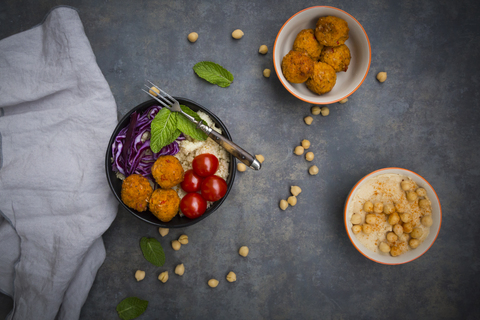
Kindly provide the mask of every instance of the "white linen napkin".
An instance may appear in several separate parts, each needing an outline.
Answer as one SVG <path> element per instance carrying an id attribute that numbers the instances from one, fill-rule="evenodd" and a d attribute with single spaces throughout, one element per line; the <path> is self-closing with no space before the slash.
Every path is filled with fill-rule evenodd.
<path id="1" fill-rule="evenodd" d="M 17 320 L 40 319 L 77 319 L 99 268 L 105 259 L 105 250 L 101 237 L 115 217 L 118 206 L 108 186 L 105 174 L 104 159 L 109 138 L 117 122 L 116 105 L 109 87 L 98 66 L 77 12 L 73 8 L 60 7 L 51 11 L 41 25 L 0 41 L 0 287 L 0 291 L 13 297 L 14 307 L 8 318 Z"/>

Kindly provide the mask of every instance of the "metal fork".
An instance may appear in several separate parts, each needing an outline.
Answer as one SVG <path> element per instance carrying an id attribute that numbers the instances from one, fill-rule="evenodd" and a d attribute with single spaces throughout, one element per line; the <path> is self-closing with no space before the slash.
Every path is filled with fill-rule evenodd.
<path id="1" fill-rule="evenodd" d="M 260 170 L 261 166 L 260 162 L 255 157 L 234 143 L 205 124 L 201 121 L 198 121 L 194 118 L 181 110 L 179 102 L 160 88 L 150 81 L 146 80 L 151 84 L 151 86 L 145 85 L 149 90 L 153 87 L 160 91 L 157 95 L 154 95 L 142 88 L 142 90 L 166 108 L 173 112 L 179 112 L 189 120 L 197 125 L 195 126 L 204 132 L 217 143 L 226 149 L 227 151 L 249 167 L 255 170 Z"/>

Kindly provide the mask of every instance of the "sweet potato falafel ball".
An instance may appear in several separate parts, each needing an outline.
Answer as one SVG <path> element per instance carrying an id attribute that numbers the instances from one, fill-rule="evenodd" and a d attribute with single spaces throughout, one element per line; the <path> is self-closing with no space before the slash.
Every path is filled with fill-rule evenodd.
<path id="1" fill-rule="evenodd" d="M 323 46 L 316 40 L 313 29 L 304 29 L 298 33 L 294 42 L 293 46 L 293 50 L 298 51 L 306 51 L 309 55 L 314 61 L 318 61 L 319 58 L 322 51 Z"/>
<path id="2" fill-rule="evenodd" d="M 159 219 L 163 222 L 169 222 L 178 212 L 180 203 L 180 199 L 176 191 L 172 189 L 168 189 L 166 190 L 162 189 L 158 189 L 153 192 L 150 198 L 149 204 L 149 208 L 152 213 Z"/>
<path id="3" fill-rule="evenodd" d="M 140 212 L 146 211 L 147 209 L 148 203 L 153 191 L 148 179 L 138 174 L 132 174 L 125 179 L 122 183 L 121 194 L 121 199 L 128 207 Z"/>
<path id="4" fill-rule="evenodd" d="M 288 81 L 292 83 L 302 83 L 306 81 L 313 73 L 313 61 L 310 57 L 306 51 L 296 51 L 292 50 L 282 59 L 282 70 L 283 74 Z"/>
<path id="5" fill-rule="evenodd" d="M 336 74 L 334 69 L 329 65 L 325 63 L 321 62 L 316 62 L 314 68 L 314 73 L 312 77 L 306 82 L 307 87 L 312 91 L 320 95 L 330 92 L 334 86 L 336 82 Z"/>
<path id="6" fill-rule="evenodd" d="M 338 46 L 345 43 L 345 42 L 349 37 L 349 32 L 348 23 L 344 20 L 340 18 L 332 16 L 328 16 L 324 17 L 320 17 L 316 24 L 315 33 L 316 38 L 321 45 L 328 46 Z"/>
<path id="7" fill-rule="evenodd" d="M 152 167 L 152 174 L 155 180 L 162 189 L 169 189 L 178 184 L 182 182 L 184 178 L 184 170 L 181 164 L 177 158 L 170 155 L 160 156 L 156 161 Z"/>
<path id="8" fill-rule="evenodd" d="M 324 47 L 320 57 L 320 61 L 328 64 L 333 67 L 336 72 L 347 71 L 349 65 L 351 60 L 351 56 L 349 48 L 344 44 L 337 47 Z"/>

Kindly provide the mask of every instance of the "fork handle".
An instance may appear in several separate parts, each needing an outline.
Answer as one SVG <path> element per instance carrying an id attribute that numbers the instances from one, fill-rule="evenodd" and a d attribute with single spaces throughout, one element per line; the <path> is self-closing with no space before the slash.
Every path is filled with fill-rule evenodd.
<path id="1" fill-rule="evenodd" d="M 251 168 L 255 170 L 260 170 L 261 166 L 260 162 L 253 156 L 243 149 L 214 130 L 210 130 L 212 131 L 207 135 L 217 143 L 223 147 L 231 154 L 246 165 Z"/>

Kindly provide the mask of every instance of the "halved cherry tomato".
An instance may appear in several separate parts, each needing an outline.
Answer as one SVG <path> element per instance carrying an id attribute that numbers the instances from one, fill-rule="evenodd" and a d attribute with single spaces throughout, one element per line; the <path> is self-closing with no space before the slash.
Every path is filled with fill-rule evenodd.
<path id="1" fill-rule="evenodd" d="M 206 177 L 212 175 L 216 172 L 218 168 L 219 162 L 218 158 L 214 155 L 213 154 L 205 153 L 206 154 L 201 154 L 194 158 L 192 162 L 192 166 L 195 173 L 200 176 L 202 177 Z"/>
<path id="2" fill-rule="evenodd" d="M 189 193 L 183 197 L 180 203 L 180 208 L 183 214 L 187 217 L 191 219 L 197 218 L 201 216 L 205 213 L 207 207 L 207 203 L 205 199 L 201 195 L 197 193 Z"/>
<path id="3" fill-rule="evenodd" d="M 203 178 L 195 173 L 192 169 L 185 171 L 184 179 L 182 183 L 181 184 L 182 189 L 187 193 L 196 192 L 200 190 L 201 183 L 203 180 Z"/>
<path id="4" fill-rule="evenodd" d="M 208 201 L 216 201 L 224 197 L 227 191 L 227 185 L 226 181 L 222 178 L 215 175 L 205 177 L 201 185 L 201 193 L 203 198 Z"/>

